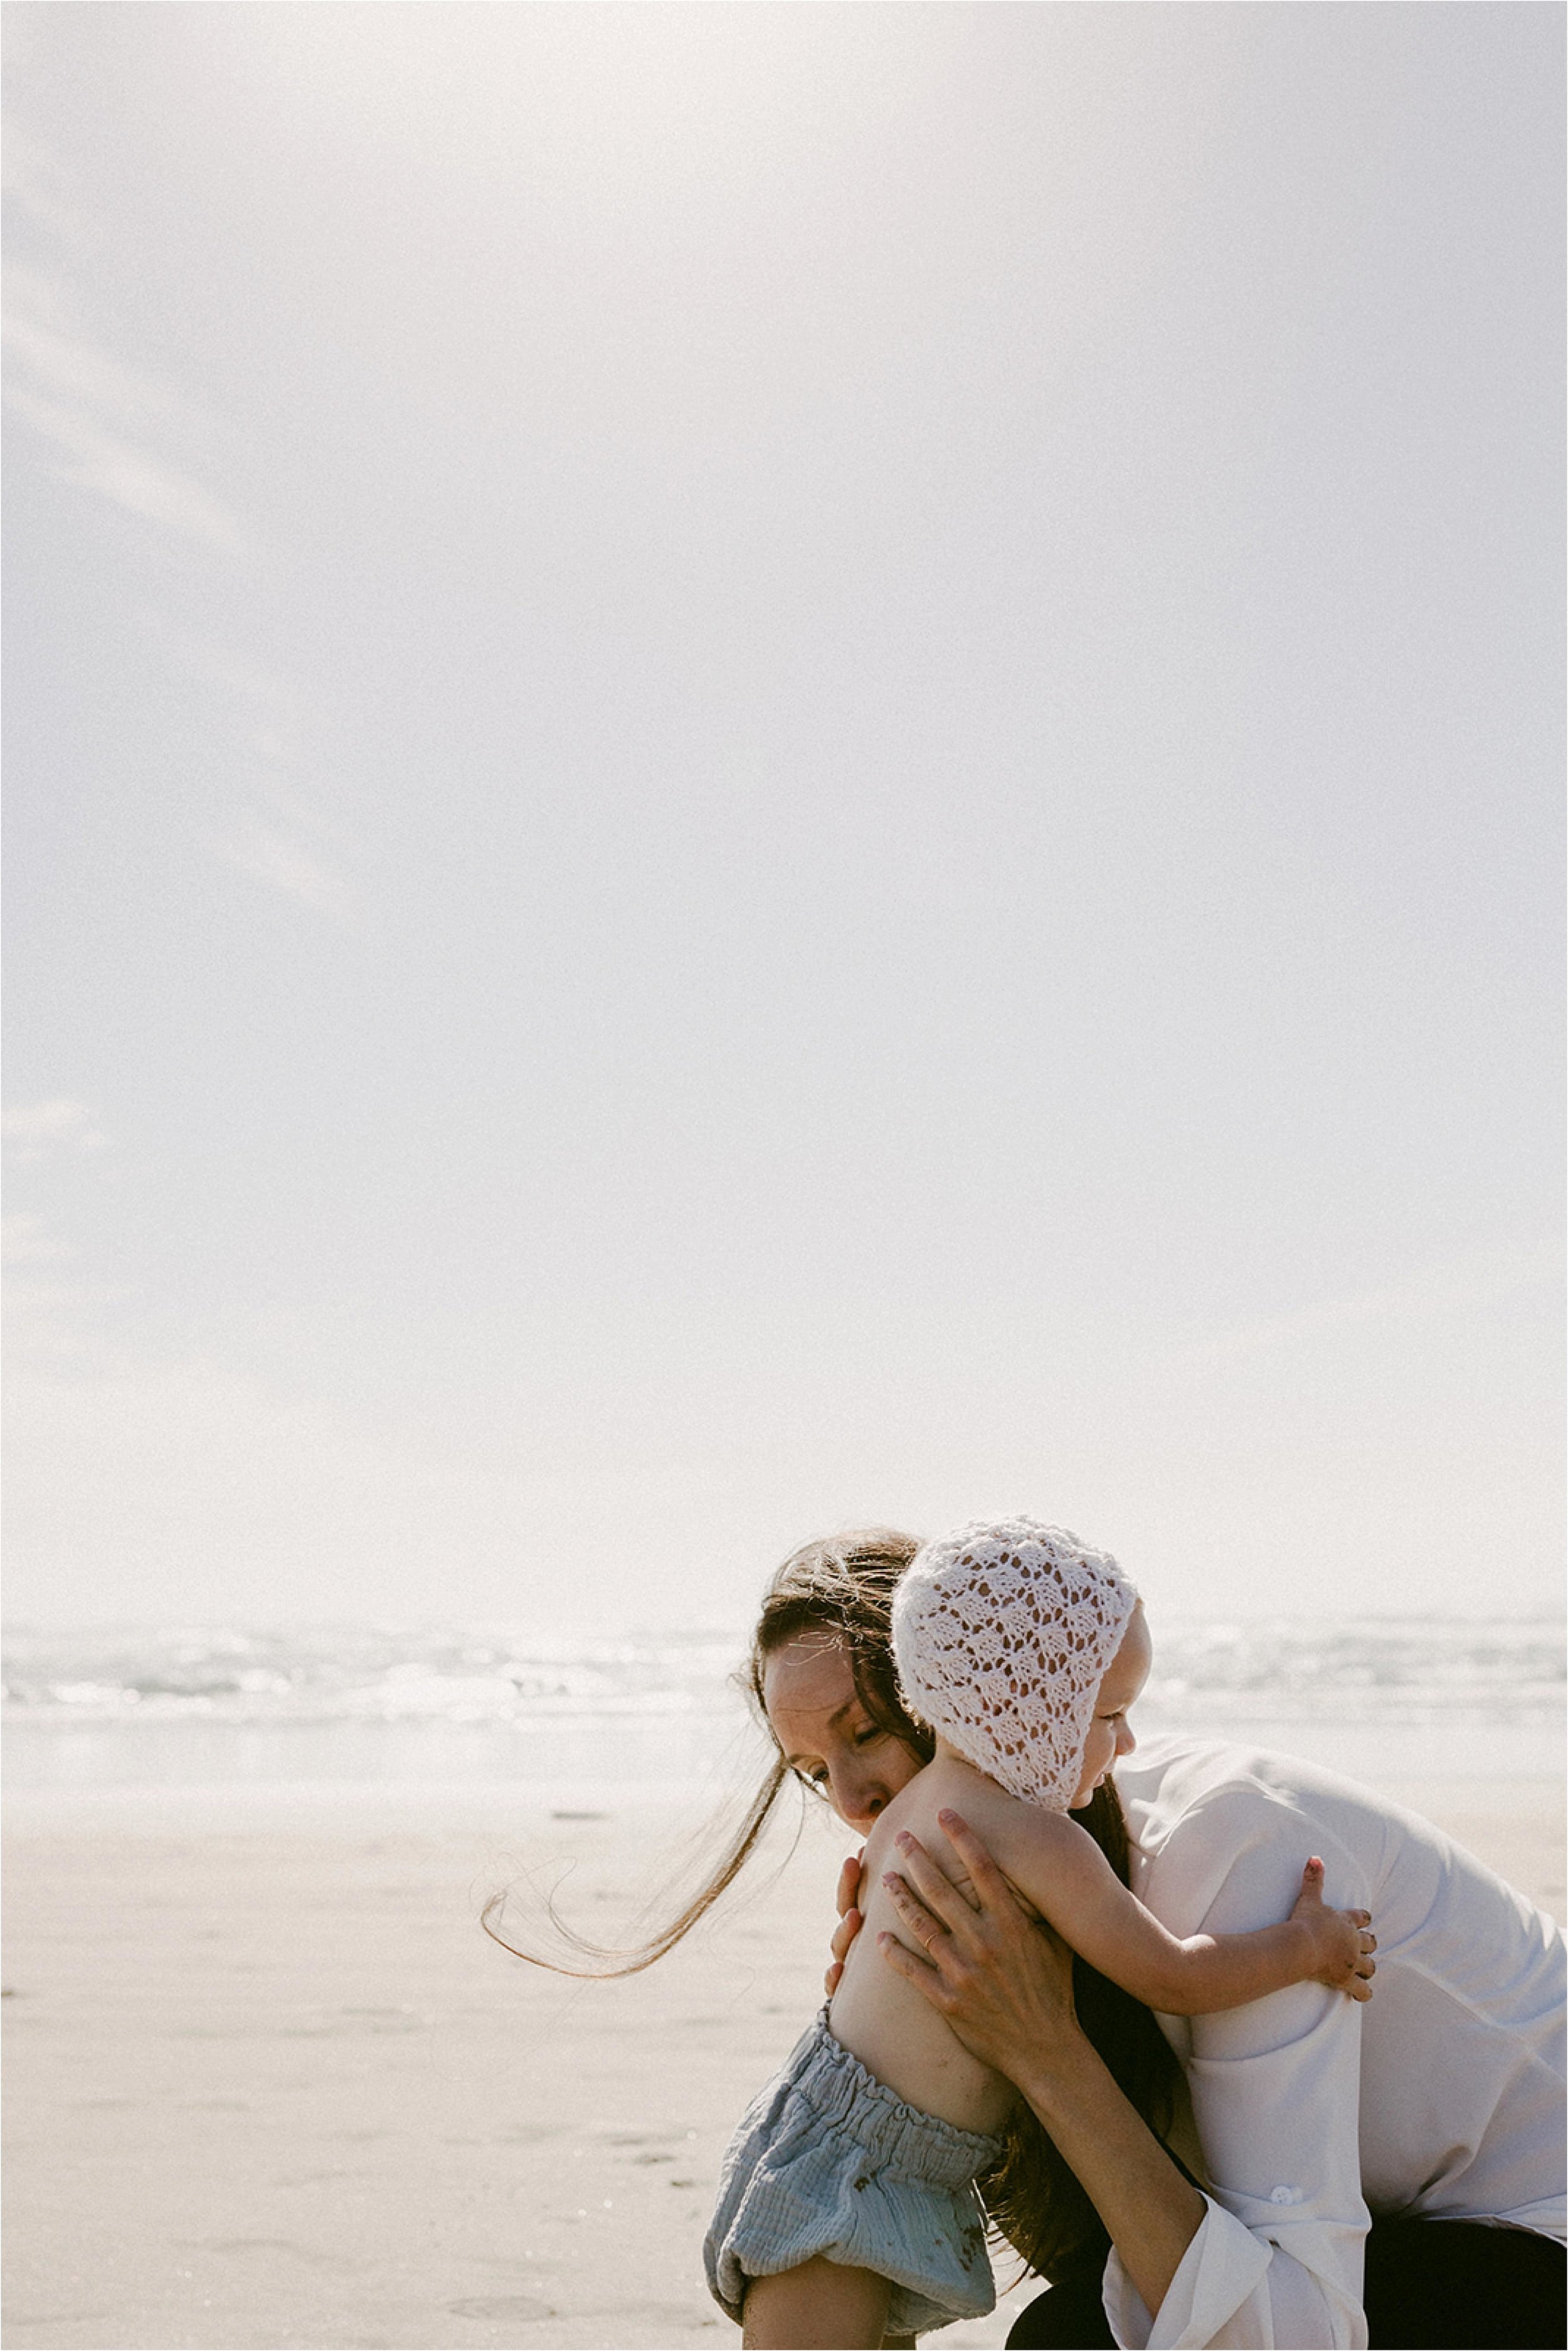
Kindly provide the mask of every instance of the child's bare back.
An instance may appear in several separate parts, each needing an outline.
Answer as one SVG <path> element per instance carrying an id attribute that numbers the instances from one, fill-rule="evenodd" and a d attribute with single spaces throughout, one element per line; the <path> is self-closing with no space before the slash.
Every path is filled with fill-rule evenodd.
<path id="1" fill-rule="evenodd" d="M 966 2131 L 989 2135 L 1000 2129 L 1017 2096 L 1010 2083 L 968 2053 L 938 2011 L 910 1984 L 882 1962 L 876 1933 L 901 1926 L 881 1877 L 900 1866 L 895 1837 L 907 1830 L 963 1891 L 970 1883 L 937 1821 L 942 1809 L 956 1809 L 998 1854 L 1006 1841 L 1001 1816 L 1031 1811 L 983 1774 L 947 1751 L 939 1751 L 880 1814 L 866 1842 L 862 1899 L 865 1923 L 850 1951 L 830 2009 L 833 2036 L 903 2100 Z"/>

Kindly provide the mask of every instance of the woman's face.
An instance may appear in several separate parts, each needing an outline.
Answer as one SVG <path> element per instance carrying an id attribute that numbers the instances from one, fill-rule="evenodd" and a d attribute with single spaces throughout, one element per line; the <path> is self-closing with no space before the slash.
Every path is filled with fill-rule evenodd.
<path id="1" fill-rule="evenodd" d="M 1119 1649 L 1101 1682 L 1085 1745 L 1082 1774 L 1070 1808 L 1085 1808 L 1118 1758 L 1134 1750 L 1135 1740 L 1125 1718 L 1146 1681 L 1152 1661 L 1152 1645 L 1141 1603 L 1136 1605 Z"/>
<path id="2" fill-rule="evenodd" d="M 842 1640 L 826 1631 L 806 1630 L 783 1645 L 766 1661 L 762 1684 L 766 1712 L 782 1754 L 793 1769 L 820 1790 L 847 1825 L 863 1833 L 922 1767 L 919 1756 L 873 1721 L 856 1691 L 849 1653 Z"/>

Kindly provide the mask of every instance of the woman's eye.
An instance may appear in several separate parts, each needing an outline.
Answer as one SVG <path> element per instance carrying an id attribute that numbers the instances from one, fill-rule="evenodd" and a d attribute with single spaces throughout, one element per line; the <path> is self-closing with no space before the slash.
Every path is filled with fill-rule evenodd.
<path id="1" fill-rule="evenodd" d="M 871 1743 L 887 1735 L 877 1726 L 873 1724 L 855 1733 L 854 1743 L 858 1748 Z"/>

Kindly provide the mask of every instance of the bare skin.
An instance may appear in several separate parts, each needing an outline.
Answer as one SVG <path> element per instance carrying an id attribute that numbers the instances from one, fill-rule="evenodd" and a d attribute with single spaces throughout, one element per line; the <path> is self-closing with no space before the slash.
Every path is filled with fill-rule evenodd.
<path id="1" fill-rule="evenodd" d="M 1030 1836 L 1056 1839 L 1051 1879 L 1063 1867 L 1061 1838 L 1089 1844 L 1060 1816 L 1034 1818 L 956 1756 L 921 1771 L 919 1758 L 870 1722 L 856 1697 L 847 1658 L 835 1642 L 811 1635 L 779 1652 L 764 1680 L 768 1710 L 783 1752 L 852 1824 L 870 1830 L 878 1879 L 873 1925 L 912 1928 L 929 1950 L 921 1961 L 889 1930 L 876 1935 L 876 1947 L 907 1982 L 877 1996 L 875 1976 L 860 1970 L 855 2013 L 834 2011 L 834 2032 L 902 2095 L 967 2128 L 991 2128 L 1019 2090 L 1044 2120 L 1112 2227 L 1138 2237 L 1128 2273 L 1160 2300 L 1206 2209 L 1116 2088 L 1072 2014 L 1069 1949 L 1020 1908 L 1008 1877 L 1031 1879 Z M 888 2290 L 869 2273 L 819 2260 L 749 2285 L 745 2308 L 745 2342 L 761 2351 L 883 2344 Z M 1103 1678 L 1074 1804 L 1085 1805 L 1117 1758 L 1134 1746 L 1125 1715 L 1147 1669 L 1147 1638 L 1141 1627 Z M 956 1990 L 956 1956 L 994 1920 L 1020 1928 L 1020 1949 L 999 1938 L 984 1982 L 998 2012 L 988 2026 L 983 2001 Z M 861 1859 L 846 1862 L 839 1885 L 841 1917 L 827 1985 L 834 1992 L 860 1921 Z M 1337 1982 L 1365 1998 L 1372 1965 L 1341 1919 Z M 944 1797 L 951 1782 L 1009 1854 L 1009 1877 Z M 1302 1897 L 1301 1934 L 1322 1930 L 1321 1874 Z M 998 2066 L 991 2048 L 1030 2052 L 1028 2062 Z M 914 1827 L 936 1843 L 951 1875 L 936 1867 Z M 997 1970 L 1002 1953 L 1011 1959 L 1016 1982 Z M 982 1877 L 970 1876 L 969 1852 L 980 1857 Z M 963 1916 L 948 1921 L 942 1904 L 958 1904 Z M 1056 1886 L 1030 1883 L 1050 1901 Z"/>
<path id="2" fill-rule="evenodd" d="M 752 2280 L 747 2287 L 743 2311 L 742 2351 L 845 2351 L 845 2346 L 881 2346 L 881 2351 L 894 2351 L 894 2346 L 914 2343 L 914 2337 L 890 2337 L 884 2333 L 891 2291 L 887 2279 L 869 2270 L 847 2267 L 819 2257 L 779 2274 Z"/>
<path id="3" fill-rule="evenodd" d="M 968 1875 L 973 1899 L 954 1888 L 915 1840 L 904 1849 L 904 1873 L 892 1895 L 904 1925 L 923 1958 L 889 1931 L 878 1935 L 878 1948 L 894 1971 L 918 1988 L 976 2056 L 1008 2074 L 1051 2135 L 1099 2211 L 1134 2284 L 1151 2312 L 1158 2309 L 1207 2210 L 1204 2199 L 1183 2177 L 1120 2089 L 1079 2025 L 1071 1996 L 1071 1951 L 1054 1932 L 1028 1919 L 985 1847 L 956 1813 L 946 1813 L 941 1826 Z"/>

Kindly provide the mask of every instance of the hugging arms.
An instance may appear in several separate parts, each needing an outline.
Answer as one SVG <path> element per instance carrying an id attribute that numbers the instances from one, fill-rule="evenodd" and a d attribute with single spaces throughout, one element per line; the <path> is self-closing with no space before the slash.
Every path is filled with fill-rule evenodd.
<path id="1" fill-rule="evenodd" d="M 877 1939 L 883 1959 L 941 2012 L 967 2047 L 1011 2081 L 1089 2196 L 1130 2282 L 1148 2310 L 1158 2310 L 1207 2213 L 1204 2199 L 1128 2100 L 1080 2024 L 1073 1996 L 1073 1952 L 1055 1930 L 1027 1917 L 985 1846 L 958 1815 L 947 1815 L 942 1824 L 965 1866 L 969 1890 L 956 1888 L 915 1838 L 900 1843 L 900 1867 L 886 1883 L 904 1933 L 883 1931 Z"/>
<path id="2" fill-rule="evenodd" d="M 1190 2094 L 1192 2136 L 1168 2135 L 1190 2163 L 1190 2179 L 1096 2065 L 1071 2010 L 1071 1959 L 1029 1921 L 961 1825 L 948 1834 L 964 1854 L 968 1899 L 914 1845 L 899 1855 L 896 1941 L 882 1938 L 882 1957 L 1016 2084 L 1088 2189 L 1112 2242 L 1103 2278 L 1091 2260 L 1023 2314 L 1014 2344 L 1163 2346 L 1553 2346 L 1563 2344 L 1563 1942 L 1553 1923 L 1429 1824 L 1295 1759 L 1168 1740 L 1119 1768 L 1144 1899 L 1172 1926 L 1241 1927 L 1271 1914 L 1303 1825 L 1329 1861 L 1330 1891 L 1365 1902 L 1381 1929 L 1378 2000 L 1361 2008 L 1305 1983 L 1228 2013 L 1165 2021 Z M 834 1940 L 841 1958 L 860 1928 L 852 1907 Z M 859 1892 L 852 1863 L 841 1881 L 841 1902 Z"/>
<path id="3" fill-rule="evenodd" d="M 867 1969 L 950 2027 L 963 2049 L 1024 2095 L 1050 2162 L 1033 2171 L 1036 2210 L 986 2202 L 1054 2287 L 1014 2330 L 1017 2344 L 1355 2347 L 1387 2343 L 1520 2346 L 1561 2343 L 1563 1941 L 1553 1924 L 1426 1822 L 1297 1760 L 1210 1741 L 1169 1739 L 1137 1755 L 1120 1704 L 1113 1746 L 1098 1719 L 1076 1723 L 1085 1769 L 1069 1803 L 1110 1854 L 1125 1804 L 1122 1869 L 1147 1909 L 1175 1938 L 1246 1936 L 1290 1912 L 1304 1850 L 1325 1857 L 1328 1899 L 1375 1914 L 1384 1963 L 1379 2001 L 1364 2008 L 1311 1980 L 1275 1985 L 1237 2008 L 1200 2000 L 1163 2027 L 1125 2000 L 1106 2031 L 1105 1985 L 1025 1917 L 986 1852 L 941 1818 L 936 1839 L 957 1891 L 932 1865 L 929 1833 L 889 1853 L 889 1827 L 913 1833 L 908 1761 L 881 1723 L 873 1687 L 869 1702 L 822 1712 L 815 1732 L 779 1706 L 768 1713 L 782 1751 L 850 1823 L 872 1830 L 866 1887 L 844 1886 L 871 1914 L 851 2024 L 863 2027 Z M 827 2340 L 786 2313 L 788 2263 L 763 2241 L 746 2291 L 746 2332 L 758 2346 Z M 1133 2059 L 1139 2019 L 1163 2055 L 1180 2058 L 1178 2112 L 1169 2117 Z M 852 2272 L 881 2251 L 847 2227 L 822 2268 Z M 940 1687 L 915 1688 L 920 1712 L 941 1719 Z M 846 1693 L 869 1680 L 852 1652 L 841 1663 Z M 1003 1562 L 1019 1557 L 1019 1528 L 979 1531 L 1010 1544 Z M 1077 2198 L 1088 2227 L 1054 2226 Z M 852 1952 L 853 1912 L 835 1946 Z M 843 2328 L 832 2341 L 876 2341 Z"/>
<path id="4" fill-rule="evenodd" d="M 1190 2017 L 1305 1985 L 1332 2003 L 1372 1972 L 1364 1912 L 1347 1919 L 1323 1908 L 1318 1864 L 1302 1885 L 1305 1830 L 1297 1824 L 1289 1886 L 1238 1931 L 1160 1919 L 1128 1888 L 1130 1853 L 1110 1770 L 1135 1746 L 1126 1718 L 1149 1670 L 1150 1646 L 1140 1601 L 1114 1562 L 1065 1531 L 1022 1520 L 967 1530 L 922 1552 L 899 1579 L 888 1620 L 901 1696 L 933 1743 L 926 1761 L 881 1729 L 848 1642 L 812 1624 L 771 1650 L 760 1674 L 762 1706 L 785 1760 L 850 1822 L 869 1824 L 867 1907 L 873 1931 L 898 1924 L 881 1883 L 914 1835 L 965 1876 L 945 1823 L 956 1811 L 980 1825 L 1012 1884 L 1094 1964 L 1078 1970 L 1086 2030 L 1068 1997 L 1063 2029 L 1030 2058 L 1039 2075 L 1029 2108 L 1019 2111 L 1017 2081 L 868 1947 L 852 1950 L 831 2009 L 748 2111 L 727 2155 L 706 2251 L 713 2289 L 755 2346 L 879 2342 L 881 2330 L 850 2315 L 851 2272 L 879 2273 L 891 2285 L 889 2329 L 925 2327 L 984 2311 L 992 2301 L 976 2195 L 1038 2271 L 1055 2279 L 1075 2262 L 1103 2261 L 1110 2202 L 1136 2279 L 1158 2304 L 1205 2217 L 1205 2201 L 1161 2145 L 1175 2105 L 1176 2064 L 1142 2000 Z M 821 2254 L 839 2274 L 798 2274 Z M 821 2299 L 832 2285 L 841 2306 L 831 2323 Z"/>

